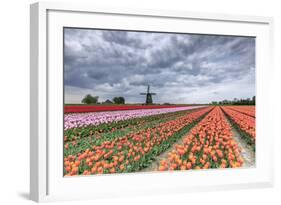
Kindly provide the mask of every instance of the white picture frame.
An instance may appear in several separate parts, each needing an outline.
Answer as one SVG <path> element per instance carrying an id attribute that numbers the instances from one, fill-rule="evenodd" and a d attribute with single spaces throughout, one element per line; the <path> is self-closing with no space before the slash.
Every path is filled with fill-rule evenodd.
<path id="1" fill-rule="evenodd" d="M 266 91 L 271 89 L 271 78 L 273 71 L 272 61 L 273 39 L 273 19 L 269 17 L 246 16 L 178 11 L 166 11 L 113 8 L 98 8 L 92 5 L 65 3 L 53 3 L 40 2 L 31 5 L 30 16 L 30 75 L 31 79 L 30 86 L 30 116 L 31 122 L 30 133 L 30 199 L 38 202 L 58 200 L 81 199 L 90 199 L 107 197 L 196 191 L 230 189 L 258 187 L 273 187 L 273 131 L 271 122 L 272 118 L 265 108 L 271 106 L 272 94 Z M 123 29 L 134 30 L 162 31 L 210 34 L 255 36 L 257 40 L 256 57 L 257 129 L 256 168 L 246 169 L 206 170 L 181 172 L 118 174 L 114 175 L 65 178 L 62 174 L 63 157 L 62 152 L 63 146 L 62 142 L 63 90 L 62 77 L 63 73 L 62 56 L 62 30 L 64 26 L 75 27 Z"/>

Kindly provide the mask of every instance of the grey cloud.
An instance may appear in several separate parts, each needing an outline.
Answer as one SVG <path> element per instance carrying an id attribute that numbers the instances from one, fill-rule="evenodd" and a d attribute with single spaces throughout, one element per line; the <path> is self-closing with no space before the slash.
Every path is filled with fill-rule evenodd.
<path id="1" fill-rule="evenodd" d="M 119 32 L 113 31 L 107 31 L 102 33 L 104 40 L 109 42 L 121 45 L 125 47 L 126 47 L 145 48 L 141 40 L 142 39 L 137 38 L 133 38 L 128 35 L 128 32 L 124 31 L 117 31 Z"/>

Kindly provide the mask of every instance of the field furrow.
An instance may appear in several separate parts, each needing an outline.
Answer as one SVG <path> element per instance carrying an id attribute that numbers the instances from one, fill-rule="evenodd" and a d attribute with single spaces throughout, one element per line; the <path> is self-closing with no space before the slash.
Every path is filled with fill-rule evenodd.
<path id="1" fill-rule="evenodd" d="M 222 109 L 230 121 L 231 123 L 240 134 L 243 139 L 250 145 L 255 145 L 256 132 L 255 123 L 255 118 L 249 116 L 237 111 L 235 111 L 231 109 L 226 106 L 223 106 Z"/>
<path id="2" fill-rule="evenodd" d="M 118 137 L 110 141 L 105 141 L 100 144 L 95 143 L 91 144 L 91 148 L 85 150 L 74 155 L 69 155 L 64 158 L 64 170 L 65 176 L 77 175 L 81 174 L 85 175 L 94 174 L 98 174 L 122 172 L 129 172 L 138 171 L 150 165 L 155 157 L 167 149 L 180 138 L 205 115 L 213 109 L 212 107 L 206 107 L 169 121 L 161 123 L 154 127 L 141 130 L 137 132 L 131 133 L 121 137 Z"/>
<path id="3" fill-rule="evenodd" d="M 78 128 L 70 129 L 65 131 L 65 143 L 64 156 L 74 155 L 84 150 L 91 148 L 93 144 L 100 144 L 106 141 L 111 141 L 115 139 L 129 134 L 133 134 L 146 129 L 151 128 L 157 127 L 161 123 L 162 123 L 174 120 L 187 114 L 204 108 L 196 108 L 196 109 L 181 111 L 150 116 L 128 120 L 115 122 L 106 124 L 102 124 L 97 126 L 90 126 L 82 128 Z"/>
<path id="4" fill-rule="evenodd" d="M 249 116 L 255 118 L 256 114 L 255 113 L 255 106 L 229 106 L 227 107 L 233 110 Z"/>
<path id="5" fill-rule="evenodd" d="M 236 142 L 231 131 L 231 126 L 227 121 L 220 107 L 215 107 L 208 115 L 193 128 L 191 130 L 189 134 L 185 136 L 182 143 L 174 145 L 174 149 L 166 155 L 168 156 L 161 161 L 158 168 L 159 171 L 170 170 L 178 170 L 201 169 L 215 168 L 240 167 L 243 165 L 243 159 L 240 153 L 241 151 Z"/>

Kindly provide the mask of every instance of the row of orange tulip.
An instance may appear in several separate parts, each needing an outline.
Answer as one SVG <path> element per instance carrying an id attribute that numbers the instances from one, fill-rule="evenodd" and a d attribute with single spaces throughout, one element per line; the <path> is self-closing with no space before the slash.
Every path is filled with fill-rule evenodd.
<path id="1" fill-rule="evenodd" d="M 162 171 L 167 170 L 180 170 L 197 169 L 220 168 L 233 167 L 231 168 L 240 167 L 243 165 L 243 160 L 240 154 L 241 151 L 233 137 L 230 124 L 227 121 L 220 107 L 215 107 L 202 121 L 197 124 L 183 140 L 183 144 L 176 144 L 171 152 L 161 161 L 159 165 L 158 170 Z"/>
<path id="2" fill-rule="evenodd" d="M 230 108 L 226 106 L 223 106 L 222 108 L 227 115 L 238 125 L 240 129 L 247 133 L 251 137 L 255 140 L 256 136 L 255 122 L 255 118 L 242 113 L 237 111 L 235 111 Z"/>
<path id="3" fill-rule="evenodd" d="M 255 106 L 228 106 L 228 108 L 229 108 L 242 113 L 250 116 L 255 118 L 256 114 L 255 113 Z"/>

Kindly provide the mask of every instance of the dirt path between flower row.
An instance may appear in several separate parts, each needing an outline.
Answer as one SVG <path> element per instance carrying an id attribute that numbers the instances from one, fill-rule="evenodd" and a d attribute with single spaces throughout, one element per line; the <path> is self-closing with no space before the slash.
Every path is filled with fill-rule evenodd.
<path id="1" fill-rule="evenodd" d="M 242 167 L 246 168 L 250 168 L 255 167 L 255 153 L 251 145 L 248 145 L 242 138 L 239 133 L 231 124 L 227 116 L 225 114 L 225 117 L 230 125 L 231 126 L 234 140 L 236 141 L 238 145 L 241 149 L 241 155 L 244 161 L 243 165 Z"/>
<path id="2" fill-rule="evenodd" d="M 183 139 L 188 135 L 190 131 L 189 131 L 184 135 L 176 142 L 169 148 L 165 151 L 163 152 L 154 159 L 150 166 L 139 171 L 142 172 L 147 172 L 158 171 L 158 168 L 161 160 L 166 159 L 168 157 L 168 153 L 169 153 L 174 149 L 175 149 L 176 144 L 177 145 L 182 145 L 183 143 Z"/>

